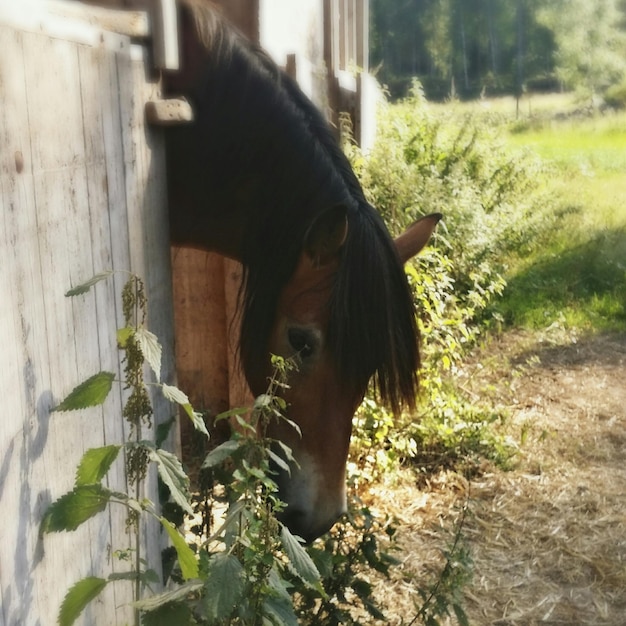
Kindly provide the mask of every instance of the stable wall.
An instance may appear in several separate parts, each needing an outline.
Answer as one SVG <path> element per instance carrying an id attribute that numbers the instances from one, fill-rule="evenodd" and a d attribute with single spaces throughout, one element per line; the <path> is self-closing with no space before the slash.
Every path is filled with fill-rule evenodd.
<path id="1" fill-rule="evenodd" d="M 87 575 L 107 577 L 109 573 L 130 568 L 113 557 L 113 551 L 130 547 L 122 506 L 108 509 L 75 532 L 39 536 L 39 524 L 49 504 L 73 487 L 76 465 L 87 448 L 125 441 L 127 428 L 121 414 L 123 391 L 117 383 L 103 407 L 57 414 L 50 411 L 76 385 L 101 369 L 121 374 L 114 330 L 122 323 L 120 293 L 127 276 L 119 272 L 81 297 L 64 298 L 65 291 L 104 270 L 133 271 L 145 279 L 149 301 L 149 326 L 164 345 L 163 379 L 174 379 L 171 293 L 163 147 L 160 132 L 149 129 L 144 122 L 144 102 L 159 95 L 147 68 L 145 48 L 131 44 L 130 38 L 103 31 L 80 20 L 58 19 L 41 2 L 20 13 L 18 2 L 0 6 L 0 396 L 3 402 L 0 429 L 0 626 L 52 625 L 67 589 Z M 129 582 L 111 584 L 78 621 L 86 625 L 117 625 L 133 622 Z M 147 525 L 144 550 L 158 570 L 160 553 L 159 528 Z M 122 458 L 112 468 L 107 484 L 111 489 L 127 490 Z M 170 417 L 171 406 L 157 403 L 155 421 Z M 147 495 L 155 496 L 153 479 Z"/>

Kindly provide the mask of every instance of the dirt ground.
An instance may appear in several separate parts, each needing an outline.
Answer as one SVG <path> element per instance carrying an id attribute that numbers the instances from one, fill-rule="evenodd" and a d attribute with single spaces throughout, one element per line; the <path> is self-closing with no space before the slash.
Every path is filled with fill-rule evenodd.
<path id="1" fill-rule="evenodd" d="M 435 477 L 426 490 L 407 483 L 382 488 L 372 497 L 399 518 L 400 565 L 393 580 L 382 585 L 378 592 L 388 609 L 389 624 L 410 625 L 420 601 L 417 589 L 442 567 L 442 550 L 449 546 L 461 509 L 467 503 L 462 532 L 473 562 L 473 579 L 464 589 L 463 605 L 472 626 L 518 626 L 547 625 L 626 626 L 626 334 L 583 337 L 555 327 L 539 334 L 515 332 L 490 341 L 458 376 L 470 393 L 491 395 L 509 414 L 505 427 L 520 449 L 514 470 L 506 472 L 486 465 L 480 475 L 468 481 L 454 473 Z M 440 623 L 456 624 L 455 618 Z"/>

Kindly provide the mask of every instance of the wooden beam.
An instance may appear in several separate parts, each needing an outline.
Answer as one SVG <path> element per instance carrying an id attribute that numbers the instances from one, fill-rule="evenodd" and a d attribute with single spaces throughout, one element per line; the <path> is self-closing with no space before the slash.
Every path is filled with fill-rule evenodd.
<path id="1" fill-rule="evenodd" d="M 193 111 L 188 101 L 183 98 L 174 98 L 172 99 L 153 100 L 146 102 L 145 109 L 146 119 L 150 124 L 160 126 L 167 126 L 192 122 L 194 118 Z"/>
<path id="2" fill-rule="evenodd" d="M 44 6 L 50 14 L 63 18 L 77 19 L 104 30 L 128 36 L 137 39 L 147 39 L 150 35 L 150 27 L 148 15 L 145 11 L 139 11 L 119 10 L 83 4 L 79 2 L 69 2 L 65 0 L 46 0 Z"/>

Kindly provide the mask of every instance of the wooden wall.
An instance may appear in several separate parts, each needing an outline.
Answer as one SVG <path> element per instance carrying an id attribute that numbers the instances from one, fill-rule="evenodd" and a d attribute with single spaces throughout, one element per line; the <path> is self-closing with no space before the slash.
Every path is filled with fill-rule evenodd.
<path id="1" fill-rule="evenodd" d="M 175 319 L 176 367 L 179 387 L 187 393 L 195 409 L 203 412 L 211 424 L 211 419 L 228 408 L 250 406 L 252 399 L 237 356 L 238 332 L 237 302 L 241 280 L 241 267 L 239 263 L 211 252 L 174 246 L 171 251 L 172 257 L 173 290 Z M 181 439 L 183 443 L 183 457 L 186 462 L 195 464 L 206 450 L 188 421 L 181 421 Z M 227 433 L 222 431 L 214 434 L 213 443 L 219 443 L 219 438 Z"/>
<path id="2" fill-rule="evenodd" d="M 160 135 L 144 126 L 143 102 L 157 96 L 157 87 L 146 74 L 145 50 L 131 45 L 130 39 L 70 20 L 58 20 L 44 13 L 0 11 L 0 394 L 2 401 L 0 437 L 0 626 L 52 625 L 64 595 L 71 585 L 87 575 L 104 576 L 130 567 L 111 556 L 113 551 L 131 546 L 125 527 L 125 513 L 120 506 L 101 514 L 76 532 L 39 536 L 39 524 L 48 505 L 72 487 L 76 465 L 87 448 L 124 441 L 127 428 L 121 416 L 122 391 L 117 384 L 104 406 L 79 412 L 54 413 L 50 410 L 78 383 L 102 369 L 120 373 L 114 329 L 122 323 L 120 292 L 126 276 L 120 272 L 87 294 L 73 299 L 63 297 L 67 289 L 104 270 L 132 271 L 145 278 L 149 300 L 149 326 L 159 337 L 168 356 L 173 350 L 169 245 L 166 227 L 164 158 Z M 78 623 L 88 625 L 118 625 L 132 622 L 130 584 L 122 582 L 109 586 L 101 598 L 92 603 Z M 158 569 L 160 550 L 158 528 L 149 526 L 145 546 Z M 125 474 L 122 460 L 115 463 L 108 485 L 125 491 Z M 162 369 L 165 380 L 174 380 L 173 360 L 166 356 Z M 159 403 L 156 420 L 170 416 L 171 408 Z M 148 493 L 154 496 L 154 479 Z"/>

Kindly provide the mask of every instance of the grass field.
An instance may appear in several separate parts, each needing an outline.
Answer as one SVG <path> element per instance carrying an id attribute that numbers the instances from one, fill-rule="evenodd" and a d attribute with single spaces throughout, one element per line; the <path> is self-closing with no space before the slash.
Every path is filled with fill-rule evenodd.
<path id="1" fill-rule="evenodd" d="M 540 155 L 548 167 L 547 190 L 557 216 L 541 246 L 527 258 L 512 260 L 508 279 L 509 283 L 499 310 L 508 322 L 521 327 L 540 328 L 555 323 L 587 330 L 626 330 L 626 114 L 598 114 L 592 117 L 576 115 L 574 102 L 561 96 L 542 99 L 534 96 L 533 114 L 515 118 L 513 101 L 498 102 L 478 110 L 498 112 L 507 130 L 505 137 L 512 147 L 531 150 Z"/>

